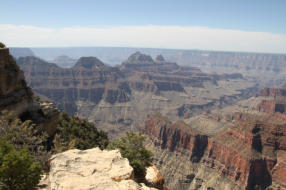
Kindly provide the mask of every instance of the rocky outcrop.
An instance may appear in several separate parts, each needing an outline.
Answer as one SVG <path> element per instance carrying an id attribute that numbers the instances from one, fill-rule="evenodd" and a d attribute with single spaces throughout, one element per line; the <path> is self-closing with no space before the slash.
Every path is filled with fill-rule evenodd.
<path id="1" fill-rule="evenodd" d="M 130 56 L 125 63 L 128 64 L 153 64 L 154 62 L 151 56 L 144 54 L 143 54 L 140 52 L 136 52 Z"/>
<path id="2" fill-rule="evenodd" d="M 147 168 L 146 169 L 146 174 L 145 176 L 146 182 L 149 186 L 154 187 L 161 189 L 167 189 L 164 186 L 164 179 L 159 170 L 153 165 L 154 166 L 151 166 Z"/>
<path id="3" fill-rule="evenodd" d="M 14 118 L 19 118 L 22 122 L 29 120 L 33 121 L 39 131 L 43 131 L 47 132 L 50 137 L 54 135 L 59 114 L 59 110 L 51 103 L 45 102 L 41 102 L 34 96 L 32 91 L 27 85 L 25 80 L 23 71 L 21 71 L 19 67 L 16 63 L 14 59 L 10 54 L 8 48 L 0 48 L 0 112 L 4 110 L 10 112 L 8 113 L 13 114 Z"/>
<path id="4" fill-rule="evenodd" d="M 20 70 L 12 56 L 10 54 L 8 48 L 0 48 L 0 111 L 4 109 L 14 110 L 15 114 L 18 115 L 22 113 L 31 107 L 32 101 L 32 92 L 25 82 L 24 73 Z"/>
<path id="5" fill-rule="evenodd" d="M 257 109 L 260 111 L 261 111 L 273 114 L 274 113 L 278 112 L 279 113 L 285 113 L 286 111 L 286 91 L 285 87 L 279 87 L 277 88 L 265 88 L 262 90 L 261 91 L 259 95 L 264 97 L 268 97 L 269 98 L 264 100 L 258 105 Z"/>
<path id="6" fill-rule="evenodd" d="M 272 177 L 273 181 L 275 181 L 282 185 L 282 186 L 286 188 L 286 151 L 278 151 L 277 154 L 277 163 L 274 167 L 272 171 Z"/>
<path id="7" fill-rule="evenodd" d="M 126 158 L 122 158 L 120 152 L 117 150 L 109 151 L 103 150 L 103 151 L 98 148 L 81 151 L 76 149 L 67 151 L 66 152 L 54 155 L 50 160 L 50 164 L 51 168 L 48 176 L 40 183 L 41 189 L 54 190 L 98 190 L 96 189 L 112 190 L 116 189 L 121 190 L 131 189 L 138 190 L 146 190 L 151 189 L 155 190 L 155 188 L 148 187 L 144 184 L 139 184 L 133 180 L 133 169 Z M 150 176 L 149 180 L 153 180 L 154 176 Z"/>
<path id="8" fill-rule="evenodd" d="M 179 67 L 176 63 L 169 62 L 166 62 L 162 56 L 159 56 L 159 60 L 154 61 L 151 56 L 144 54 L 141 53 L 141 52 L 137 52 L 133 54 L 124 62 L 122 64 L 121 70 L 125 72 L 131 72 L 135 70 L 137 71 L 144 72 L 169 72 L 180 68 Z"/>

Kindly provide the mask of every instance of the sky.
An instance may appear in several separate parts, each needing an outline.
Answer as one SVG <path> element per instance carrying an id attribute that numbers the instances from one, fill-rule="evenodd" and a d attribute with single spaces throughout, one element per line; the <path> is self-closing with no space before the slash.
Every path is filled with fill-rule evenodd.
<path id="1" fill-rule="evenodd" d="M 286 0 L 47 0 L 0 0 L 1 7 L 0 16 L 0 40 L 8 46 L 21 47 L 61 47 L 98 46 L 168 48 L 177 49 L 197 49 L 231 51 L 244 51 L 278 53 L 286 53 Z"/>

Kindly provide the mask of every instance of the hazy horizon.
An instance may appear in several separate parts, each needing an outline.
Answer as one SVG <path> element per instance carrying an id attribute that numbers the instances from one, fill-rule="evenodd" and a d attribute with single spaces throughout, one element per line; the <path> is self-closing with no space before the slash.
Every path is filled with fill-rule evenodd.
<path id="1" fill-rule="evenodd" d="M 191 0 L 180 0 L 175 2 L 170 0 L 159 1 L 141 0 L 135 1 L 129 0 L 115 1 L 117 0 L 97 1 L 87 0 L 83 2 L 71 0 L 40 2 L 35 0 L 19 1 L 11 0 L 2 4 L 0 31 L 1 41 L 11 47 L 119 47 L 142 48 L 157 48 L 170 49 L 224 51 L 265 53 L 286 53 L 286 27 L 284 23 L 286 19 L 286 13 L 284 9 L 286 5 L 286 1 L 280 0 L 273 1 L 261 0 L 246 1 L 208 0 L 203 1 Z"/>

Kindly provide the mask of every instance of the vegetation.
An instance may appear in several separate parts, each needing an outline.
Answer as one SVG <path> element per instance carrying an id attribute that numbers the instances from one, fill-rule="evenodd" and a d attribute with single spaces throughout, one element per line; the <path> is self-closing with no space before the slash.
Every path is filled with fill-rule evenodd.
<path id="1" fill-rule="evenodd" d="M 49 137 L 47 133 L 43 132 L 38 125 L 34 121 L 28 120 L 23 121 L 15 116 L 15 113 L 5 110 L 0 113 L 0 137 L 5 138 L 5 140 L 11 144 L 13 144 L 16 150 L 21 150 L 25 148 L 29 151 L 34 158 L 41 164 L 41 168 L 45 171 L 49 171 L 49 166 L 48 161 L 51 155 L 51 154 L 65 151 L 69 149 L 75 148 L 84 150 L 95 147 L 99 147 L 103 149 L 107 147 L 109 141 L 106 133 L 102 131 L 98 131 L 94 124 L 88 122 L 84 120 L 69 115 L 65 113 L 60 113 L 57 123 L 57 130 L 54 136 Z"/>
<path id="2" fill-rule="evenodd" d="M 41 169 L 39 163 L 34 161 L 28 150 L 24 149 L 20 151 L 15 150 L 12 145 L 8 144 L 5 139 L 0 139 L 0 190 L 27 190 L 31 189 L 36 186 L 39 182 L 41 173 Z"/>
<path id="3" fill-rule="evenodd" d="M 48 160 L 51 154 L 48 150 L 48 135 L 44 132 L 38 130 L 36 124 L 30 120 L 22 121 L 14 116 L 13 112 L 3 111 L 0 116 L 1 123 L 0 124 L 0 137 L 4 138 L 7 142 L 13 145 L 16 150 L 27 149 L 36 160 L 40 163 L 43 170 L 48 170 Z"/>
<path id="4" fill-rule="evenodd" d="M 69 115 L 65 113 L 61 113 L 59 117 L 59 120 L 57 126 L 57 131 L 53 141 L 54 145 L 54 152 L 60 152 L 73 148 L 82 149 L 82 150 L 91 148 L 95 147 L 99 147 L 102 149 L 106 148 L 108 144 L 109 143 L 108 138 L 106 133 L 102 131 L 98 131 L 94 124 L 78 118 L 77 117 L 69 116 Z"/>
<path id="5" fill-rule="evenodd" d="M 144 142 L 145 138 L 142 134 L 138 134 L 131 132 L 127 132 L 125 137 L 115 140 L 111 143 L 109 144 L 108 149 L 119 149 L 121 154 L 123 157 L 128 159 L 130 163 L 134 170 L 135 177 L 138 179 L 144 178 L 146 173 L 146 167 L 150 166 L 152 161 L 151 162 L 151 157 L 153 156 L 152 152 L 148 150 L 144 147 Z"/>

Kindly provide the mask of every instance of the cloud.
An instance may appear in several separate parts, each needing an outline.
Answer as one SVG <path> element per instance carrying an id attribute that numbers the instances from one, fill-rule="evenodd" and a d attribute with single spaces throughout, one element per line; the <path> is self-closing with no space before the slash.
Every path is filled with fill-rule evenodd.
<path id="1" fill-rule="evenodd" d="M 113 46 L 136 47 L 166 48 L 183 49 L 221 50 L 224 51 L 243 51 L 258 52 L 281 53 L 286 53 L 286 34 L 277 34 L 262 32 L 253 32 L 237 30 L 232 30 L 192 26 L 133 26 L 99 27 L 76 27 L 54 28 L 47 28 L 31 26 L 13 25 L 0 25 L 0 40 L 4 42 L 7 46 L 20 47 L 50 47 L 83 46 Z"/>

